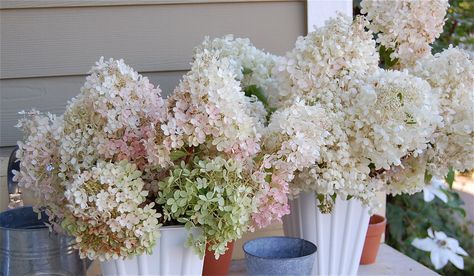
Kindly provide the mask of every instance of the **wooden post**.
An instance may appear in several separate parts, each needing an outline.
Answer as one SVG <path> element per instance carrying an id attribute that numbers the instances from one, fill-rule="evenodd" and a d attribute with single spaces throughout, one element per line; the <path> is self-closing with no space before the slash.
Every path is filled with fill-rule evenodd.
<path id="1" fill-rule="evenodd" d="M 337 11 L 347 15 L 352 16 L 352 12 L 353 8 L 352 4 L 352 0 L 307 0 L 307 28 L 308 32 L 314 31 L 314 26 L 318 27 L 323 26 L 325 21 L 331 17 L 335 16 Z"/>

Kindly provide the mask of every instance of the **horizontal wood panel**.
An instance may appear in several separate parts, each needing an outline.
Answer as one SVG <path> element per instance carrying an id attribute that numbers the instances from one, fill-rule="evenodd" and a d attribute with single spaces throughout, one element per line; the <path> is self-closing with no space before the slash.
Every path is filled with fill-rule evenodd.
<path id="1" fill-rule="evenodd" d="M 80 88 L 83 84 L 85 80 L 85 76 L 69 76 L 65 77 L 39 78 L 0 80 L 0 146 L 9 146 L 14 145 L 16 141 L 22 138 L 20 131 L 14 127 L 20 117 L 22 117 L 17 113 L 22 110 L 28 110 L 35 108 L 41 111 L 60 114 L 64 111 L 67 101 L 79 93 Z M 163 92 L 164 97 L 170 93 L 178 83 L 185 71 L 176 71 L 174 72 L 146 73 L 144 75 L 148 77 L 153 84 L 159 85 Z"/>
<path id="2" fill-rule="evenodd" d="M 282 54 L 291 49 L 297 36 L 305 33 L 305 2 L 251 2 L 245 3 L 194 4 L 128 6 L 27 9 L 12 9 L 0 10 L 0 75 L 1 79 L 69 75 L 81 75 L 88 71 L 92 63 L 101 56 L 118 58 L 123 57 L 139 71 L 146 72 L 184 70 L 189 68 L 193 47 L 199 44 L 206 35 L 213 37 L 231 33 L 237 36 L 249 37 L 256 46 L 277 54 Z"/>
<path id="3" fill-rule="evenodd" d="M 0 0 L 0 9 L 9 9 L 32 8 L 40 8 L 63 7 L 72 7 L 95 6 L 127 5 L 143 5 L 166 4 L 180 4 L 203 3 L 215 3 L 238 2 L 259 2 L 300 1 L 304 0 L 39 0 Z"/>

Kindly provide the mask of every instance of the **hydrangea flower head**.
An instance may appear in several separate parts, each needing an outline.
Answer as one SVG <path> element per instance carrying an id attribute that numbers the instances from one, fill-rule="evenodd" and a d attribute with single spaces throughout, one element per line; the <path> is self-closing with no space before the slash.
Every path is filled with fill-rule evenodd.
<path id="1" fill-rule="evenodd" d="M 444 24 L 446 12 L 449 5 L 448 0 L 432 0 L 428 2 L 421 0 L 399 0 L 395 1 L 381 0 L 364 0 L 360 3 L 362 8 L 361 13 L 365 14 L 370 21 L 369 27 L 373 32 L 377 34 L 377 42 L 389 49 L 393 49 L 391 56 L 392 59 L 398 58 L 404 67 L 414 64 L 419 59 L 430 54 L 431 50 L 430 44 L 442 33 Z"/>

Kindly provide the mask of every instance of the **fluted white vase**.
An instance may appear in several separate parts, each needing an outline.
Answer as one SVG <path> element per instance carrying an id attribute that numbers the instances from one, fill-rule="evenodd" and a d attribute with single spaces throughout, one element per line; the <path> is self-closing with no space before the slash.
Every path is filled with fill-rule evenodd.
<path id="1" fill-rule="evenodd" d="M 114 260 L 102 262 L 101 265 L 103 276 L 130 275 L 201 275 L 203 266 L 204 259 L 199 257 L 191 248 L 185 247 L 185 243 L 188 237 L 189 231 L 182 226 L 168 226 L 160 228 L 161 234 L 154 247 L 151 255 L 145 254 L 128 259 L 122 260 Z"/>
<path id="2" fill-rule="evenodd" d="M 370 217 L 368 208 L 362 205 L 360 201 L 354 199 L 346 200 L 337 199 L 332 213 L 328 214 L 323 214 L 319 211 L 318 204 L 315 193 L 301 193 L 298 198 L 290 201 L 291 214 L 284 217 L 283 222 L 285 235 L 302 238 L 311 241 L 317 245 L 317 251 L 315 255 L 315 262 L 313 268 L 312 275 L 356 275 L 358 269 Z"/>

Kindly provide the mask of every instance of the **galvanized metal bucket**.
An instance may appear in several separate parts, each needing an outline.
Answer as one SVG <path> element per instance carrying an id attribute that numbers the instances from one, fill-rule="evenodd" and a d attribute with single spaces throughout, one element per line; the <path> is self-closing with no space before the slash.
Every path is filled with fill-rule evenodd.
<path id="1" fill-rule="evenodd" d="M 38 220 L 38 214 L 33 211 L 32 207 L 21 207 L 0 213 L 0 275 L 4 276 L 37 275 L 66 275 L 70 276 L 81 275 L 85 275 L 86 271 L 86 261 L 80 259 L 77 251 L 72 248 L 75 239 L 59 234 L 51 233 L 45 223 L 48 217 L 43 213 L 41 220 Z"/>

